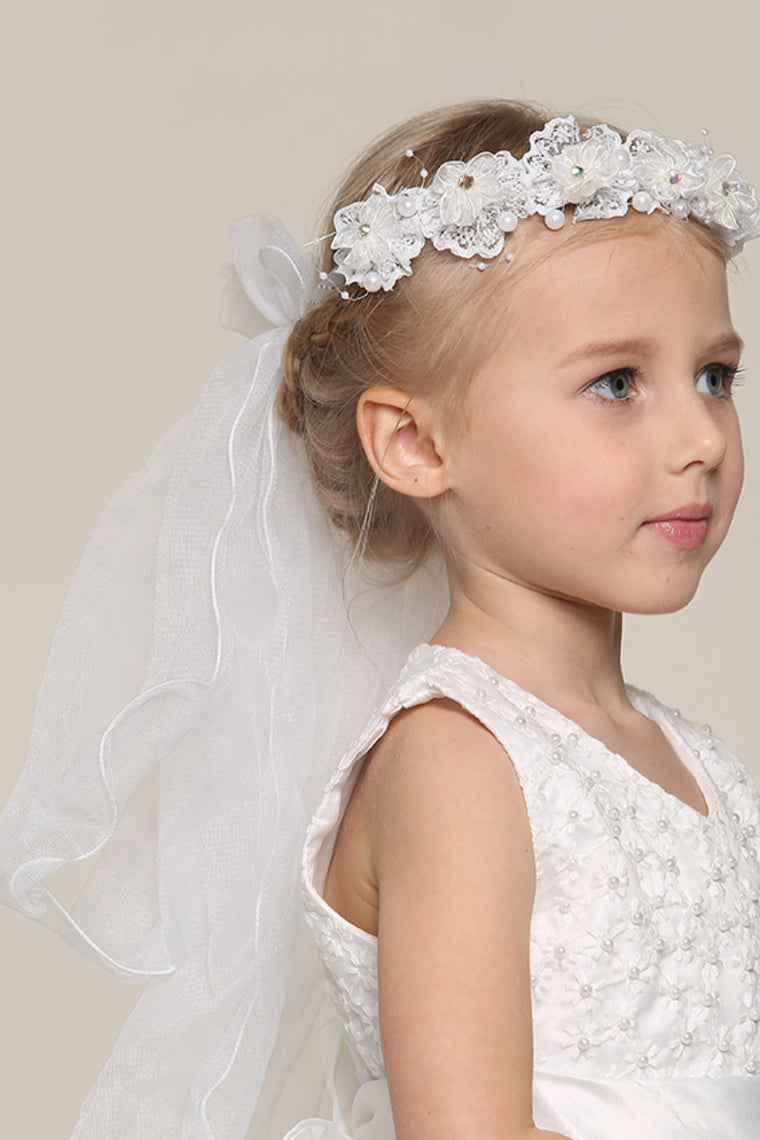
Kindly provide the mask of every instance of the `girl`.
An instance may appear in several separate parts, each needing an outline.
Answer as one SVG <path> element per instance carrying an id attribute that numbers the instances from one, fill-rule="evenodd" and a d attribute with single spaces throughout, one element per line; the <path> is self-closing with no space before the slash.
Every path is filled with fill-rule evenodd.
<path id="1" fill-rule="evenodd" d="M 74 1137 L 240 1137 L 253 1116 L 250 1134 L 302 1140 L 468 1138 L 583 1140 L 756 1138 L 760 1116 L 760 872 L 757 861 L 758 800 L 744 769 L 719 742 L 621 679 L 621 612 L 670 612 L 686 604 L 727 531 L 742 482 L 741 444 L 731 392 L 741 346 L 728 312 L 724 262 L 757 227 L 758 201 L 730 158 L 645 131 L 628 135 L 498 101 L 441 111 L 404 124 L 364 155 L 336 198 L 317 297 L 305 258 L 271 218 L 238 224 L 227 319 L 253 333 L 257 325 L 246 298 L 275 326 L 221 363 L 197 409 L 106 512 L 71 592 L 42 693 L 29 764 L 2 819 L 6 895 L 127 976 L 153 976 L 82 1113 Z M 44 882 L 61 865 L 95 867 L 73 905 Z M 329 1016 L 296 891 L 304 833 L 303 899 L 338 1018 Z"/>

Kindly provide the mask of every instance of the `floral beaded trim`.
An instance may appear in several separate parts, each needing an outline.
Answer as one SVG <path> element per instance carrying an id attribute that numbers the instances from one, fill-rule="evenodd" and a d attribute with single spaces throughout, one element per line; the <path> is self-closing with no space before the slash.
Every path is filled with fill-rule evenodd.
<path id="1" fill-rule="evenodd" d="M 566 207 L 573 207 L 573 221 L 624 216 L 630 207 L 647 215 L 658 209 L 680 218 L 693 217 L 715 231 L 734 253 L 759 230 L 760 206 L 756 193 L 729 154 L 716 155 L 707 141 L 692 146 L 652 131 L 634 130 L 625 139 L 604 123 L 582 132 L 573 117 L 555 118 L 530 136 L 530 148 L 520 160 L 507 151 L 481 153 L 469 161 L 449 161 L 440 166 L 427 186 L 428 171 L 422 170 L 423 183 L 391 195 L 378 183 L 368 198 L 343 207 L 335 213 L 333 243 L 335 270 L 347 284 L 357 283 L 368 292 L 389 291 L 401 277 L 411 275 L 411 263 L 429 239 L 435 247 L 463 258 L 493 258 L 503 250 L 506 235 L 513 232 L 522 218 L 540 214 L 550 229 L 560 229 L 566 222 Z"/>

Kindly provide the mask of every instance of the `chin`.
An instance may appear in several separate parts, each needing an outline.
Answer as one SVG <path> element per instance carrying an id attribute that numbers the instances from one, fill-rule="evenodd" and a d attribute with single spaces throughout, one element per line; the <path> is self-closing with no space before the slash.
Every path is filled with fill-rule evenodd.
<path id="1" fill-rule="evenodd" d="M 624 607 L 623 611 L 632 614 L 646 615 L 669 614 L 678 612 L 686 606 L 692 600 L 696 593 L 699 585 L 699 579 L 687 586 L 683 585 L 676 589 L 676 583 L 671 583 L 672 589 L 661 591 L 659 595 L 641 599 Z"/>

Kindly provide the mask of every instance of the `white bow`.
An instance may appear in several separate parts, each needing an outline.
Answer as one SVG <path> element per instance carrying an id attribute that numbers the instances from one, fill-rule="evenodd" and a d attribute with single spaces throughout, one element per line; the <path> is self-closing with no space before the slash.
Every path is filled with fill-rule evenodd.
<path id="1" fill-rule="evenodd" d="M 273 327 L 282 327 L 295 321 L 305 312 L 314 295 L 317 277 L 315 268 L 280 221 L 271 215 L 262 214 L 238 220 L 230 225 L 230 235 L 234 264 L 226 265 L 221 272 L 228 280 L 221 297 L 219 318 L 221 326 L 251 338 Z"/>

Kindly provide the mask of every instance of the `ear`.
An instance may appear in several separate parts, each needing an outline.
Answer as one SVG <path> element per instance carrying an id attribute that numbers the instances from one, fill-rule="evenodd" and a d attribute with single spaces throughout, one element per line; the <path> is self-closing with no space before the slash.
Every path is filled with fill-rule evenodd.
<path id="1" fill-rule="evenodd" d="M 442 451 L 442 442 L 432 428 L 433 414 L 424 398 L 412 396 L 401 389 L 388 386 L 377 386 L 364 392 L 357 403 L 357 429 L 368 460 L 378 477 L 391 488 L 412 497 L 431 498 L 441 494 L 448 488 L 448 474 Z"/>

